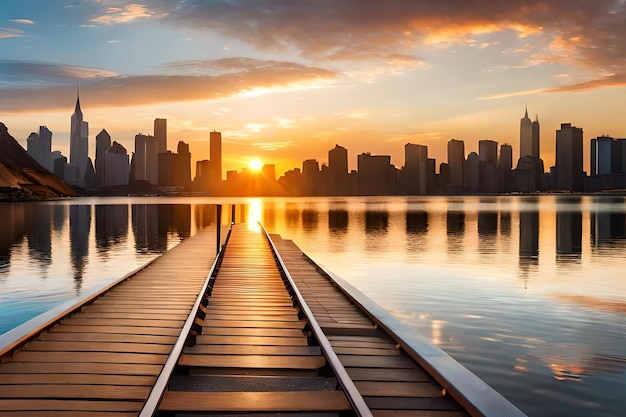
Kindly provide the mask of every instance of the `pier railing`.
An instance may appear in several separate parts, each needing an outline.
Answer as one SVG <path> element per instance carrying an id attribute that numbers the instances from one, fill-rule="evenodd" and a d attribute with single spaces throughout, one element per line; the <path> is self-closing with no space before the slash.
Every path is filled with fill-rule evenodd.
<path id="1" fill-rule="evenodd" d="M 273 252 L 296 300 L 310 327 L 319 344 L 321 349 L 336 377 L 338 382 L 357 416 L 362 417 L 372 417 L 372 414 L 361 394 L 348 374 L 314 316 L 297 287 L 275 245 L 264 226 L 259 223 L 262 230 L 269 242 Z"/>

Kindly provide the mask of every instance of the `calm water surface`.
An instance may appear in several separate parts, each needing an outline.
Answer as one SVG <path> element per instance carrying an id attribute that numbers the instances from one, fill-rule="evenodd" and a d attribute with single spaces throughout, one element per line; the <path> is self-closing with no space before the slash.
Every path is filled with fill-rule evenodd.
<path id="1" fill-rule="evenodd" d="M 0 333 L 85 289 L 119 277 L 203 228 L 214 226 L 214 203 L 246 203 L 241 215 L 251 221 L 261 219 L 268 229 L 294 241 L 311 257 L 350 282 L 411 328 L 427 337 L 531 416 L 622 416 L 626 405 L 626 199 L 617 197 L 541 196 L 537 197 L 269 199 L 243 200 L 187 199 L 89 199 L 60 202 L 0 205 L 0 214 L 5 221 L 0 239 Z"/>

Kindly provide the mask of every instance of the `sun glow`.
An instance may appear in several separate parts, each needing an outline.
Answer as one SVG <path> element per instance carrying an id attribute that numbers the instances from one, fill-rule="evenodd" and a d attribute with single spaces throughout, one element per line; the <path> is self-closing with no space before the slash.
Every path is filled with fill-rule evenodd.
<path id="1" fill-rule="evenodd" d="M 263 167 L 263 163 L 261 160 L 257 159 L 252 159 L 254 160 L 249 161 L 248 165 L 250 170 L 255 171 L 260 171 Z"/>

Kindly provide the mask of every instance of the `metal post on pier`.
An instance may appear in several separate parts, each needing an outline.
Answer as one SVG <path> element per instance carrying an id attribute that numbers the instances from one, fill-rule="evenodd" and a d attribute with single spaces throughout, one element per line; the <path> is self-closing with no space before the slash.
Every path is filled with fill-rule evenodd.
<path id="1" fill-rule="evenodd" d="M 231 206 L 231 225 L 234 225 L 236 220 L 236 206 L 237 205 L 233 204 Z"/>
<path id="2" fill-rule="evenodd" d="M 216 208 L 216 229 L 217 227 L 216 234 L 216 254 L 220 254 L 221 242 L 221 227 L 222 209 L 222 205 L 217 203 Z"/>

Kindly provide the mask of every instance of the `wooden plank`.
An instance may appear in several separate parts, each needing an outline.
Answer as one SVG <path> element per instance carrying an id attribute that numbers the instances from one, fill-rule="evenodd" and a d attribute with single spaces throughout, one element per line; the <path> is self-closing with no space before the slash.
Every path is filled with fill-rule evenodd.
<path id="1" fill-rule="evenodd" d="M 76 317 L 76 316 L 62 321 L 62 326 L 77 326 L 120 327 L 124 326 L 143 327 L 152 327 L 167 328 L 182 329 L 185 320 L 171 320 L 149 319 L 119 319 Z"/>
<path id="2" fill-rule="evenodd" d="M 112 333 L 55 333 L 47 332 L 40 335 L 40 340 L 51 341 L 73 341 L 78 342 L 82 341 L 111 343 L 120 342 L 134 343 L 157 344 L 173 345 L 176 339 L 176 336 L 144 335 L 118 334 Z"/>
<path id="3" fill-rule="evenodd" d="M 393 410 L 441 410 L 458 411 L 459 409 L 444 397 L 434 398 L 413 398 L 391 397 L 364 397 L 367 404 L 372 410 L 376 409 Z"/>
<path id="4" fill-rule="evenodd" d="M 77 384 L 100 385 L 117 385 L 124 386 L 128 385 L 145 386 L 151 386 L 157 378 L 154 376 L 113 375 L 79 373 L 75 374 L 66 374 L 50 373 L 48 374 L 0 374 L 0 385 L 13 384 Z"/>
<path id="5" fill-rule="evenodd" d="M 171 347 L 169 344 L 154 344 L 136 343 L 90 342 L 56 341 L 34 341 L 29 343 L 24 347 L 23 351 L 69 352 L 113 352 L 136 353 L 152 353 L 169 354 Z"/>
<path id="6" fill-rule="evenodd" d="M 326 361 L 325 357 L 321 356 L 283 356 L 261 355 L 192 355 L 182 354 L 179 360 L 179 365 L 184 365 L 198 367 L 237 368 L 278 369 L 318 369 L 325 365 Z"/>
<path id="7" fill-rule="evenodd" d="M 441 397 L 442 393 L 432 384 L 429 382 L 401 382 L 364 381 L 356 381 L 355 384 L 359 391 L 364 396 L 376 396 L 399 397 Z"/>
<path id="8" fill-rule="evenodd" d="M 60 325 L 50 330 L 50 332 L 81 333 L 111 333 L 135 335 L 153 335 L 174 336 L 178 336 L 180 329 L 172 328 L 149 327 L 107 326 L 96 327 L 90 326 L 66 326 Z"/>
<path id="9" fill-rule="evenodd" d="M 352 368 L 346 367 L 346 370 L 350 376 L 355 381 L 388 381 L 411 382 L 422 382 L 431 381 L 431 379 L 422 369 L 400 369 L 378 368 Z"/>
<path id="10" fill-rule="evenodd" d="M 467 414 L 461 411 L 454 411 L 432 410 L 372 410 L 373 417 L 467 417 Z"/>
<path id="11" fill-rule="evenodd" d="M 100 363 L 96 364 L 88 363 L 30 363 L 8 362 L 0 365 L 0 374 L 30 373 L 33 374 L 59 373 L 89 373 L 119 375 L 145 375 L 149 376 L 158 375 L 162 367 L 161 365 Z"/>
<path id="12" fill-rule="evenodd" d="M 399 368 L 416 369 L 417 365 L 408 358 L 403 356 L 394 357 L 382 356 L 369 356 L 347 355 L 338 355 L 345 368 L 346 367 L 382 368 Z"/>
<path id="13" fill-rule="evenodd" d="M 145 364 L 163 364 L 167 358 L 167 355 L 161 354 L 154 354 L 107 352 L 73 352 L 69 351 L 61 352 L 42 352 L 20 351 L 14 358 L 14 362 L 19 363 L 45 363 L 49 362 L 58 363 L 118 363 Z"/>
<path id="14" fill-rule="evenodd" d="M 0 399 L 0 410 L 7 412 L 13 412 L 21 410 L 26 411 L 36 411 L 40 412 L 49 411 L 71 411 L 92 412 L 98 411 L 117 412 L 138 412 L 142 406 L 142 402 L 128 401 L 98 401 L 76 400 L 72 401 L 64 400 L 17 399 Z"/>
<path id="15" fill-rule="evenodd" d="M 0 410 L 0 417 L 83 417 L 86 415 L 85 411 L 11 411 L 7 412 Z M 126 413 L 122 412 L 118 412 L 98 411 L 99 412 L 90 411 L 88 415 L 91 417 L 136 417 L 138 412 L 130 412 Z"/>
<path id="16" fill-rule="evenodd" d="M 231 336 L 209 335 L 203 334 L 205 335 L 198 335 L 196 339 L 197 345 L 221 344 L 228 345 L 247 345 L 288 346 L 307 346 L 308 342 L 306 338 L 301 335 L 297 337 L 270 337 L 248 336 L 243 335 L 239 336 Z"/>
<path id="17" fill-rule="evenodd" d="M 185 348 L 184 353 L 189 354 L 206 354 L 213 355 L 217 354 L 238 355 L 321 355 L 321 349 L 317 346 L 265 346 L 243 345 L 195 345 L 197 346 Z"/>
<path id="18" fill-rule="evenodd" d="M 251 328 L 240 328 L 218 327 L 212 327 L 204 327 L 202 333 L 206 335 L 242 336 L 281 337 L 304 337 L 302 330 L 298 329 L 273 329 Z"/>
<path id="19" fill-rule="evenodd" d="M 262 328 L 273 329 L 303 329 L 306 323 L 304 320 L 298 321 L 253 321 L 235 320 L 237 321 L 229 320 L 217 320 L 212 317 L 207 317 L 205 320 L 205 327 L 219 327 L 242 328 L 253 328 L 258 329 Z"/>
<path id="20" fill-rule="evenodd" d="M 183 392 L 167 391 L 164 396 L 158 410 L 167 411 L 223 412 L 331 412 L 352 410 L 342 391 L 324 391 L 310 392 L 304 391 L 292 392 Z"/>
<path id="21" fill-rule="evenodd" d="M 0 388 L 0 398 L 14 399 L 25 398 L 70 399 L 86 399 L 129 400 L 142 400 L 146 398 L 150 391 L 151 387 L 143 386 L 122 386 L 100 385 L 87 385 L 30 384 L 26 385 L 5 385 Z"/>

